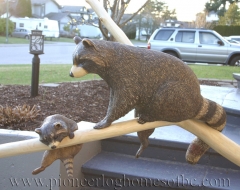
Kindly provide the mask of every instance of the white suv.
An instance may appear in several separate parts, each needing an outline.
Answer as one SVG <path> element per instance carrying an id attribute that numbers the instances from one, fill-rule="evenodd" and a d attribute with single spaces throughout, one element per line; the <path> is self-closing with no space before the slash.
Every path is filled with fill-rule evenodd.
<path id="1" fill-rule="evenodd" d="M 201 29 L 194 29 L 172 28 L 160 28 L 155 31 L 151 36 L 148 42 L 148 49 L 160 51 L 170 54 L 183 60 L 187 62 L 199 62 L 208 63 L 227 64 L 233 66 L 240 66 L 240 45 L 230 43 L 219 34 L 213 30 Z"/>

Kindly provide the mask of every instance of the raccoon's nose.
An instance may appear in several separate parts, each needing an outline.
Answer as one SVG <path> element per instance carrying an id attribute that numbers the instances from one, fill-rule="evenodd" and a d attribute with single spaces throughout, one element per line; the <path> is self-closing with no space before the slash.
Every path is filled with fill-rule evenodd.
<path id="1" fill-rule="evenodd" d="M 69 75 L 70 77 L 74 77 L 73 73 L 70 71 Z"/>
<path id="2" fill-rule="evenodd" d="M 52 148 L 50 149 L 55 149 L 57 147 L 54 145 L 50 147 Z"/>

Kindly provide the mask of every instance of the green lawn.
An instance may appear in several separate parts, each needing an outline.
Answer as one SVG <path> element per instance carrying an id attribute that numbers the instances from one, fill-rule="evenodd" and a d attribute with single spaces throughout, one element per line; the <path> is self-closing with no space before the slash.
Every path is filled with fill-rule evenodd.
<path id="1" fill-rule="evenodd" d="M 240 73 L 240 67 L 224 66 L 213 66 L 195 65 L 190 65 L 190 67 L 194 72 L 197 76 L 199 78 L 215 79 L 232 80 L 234 79 L 232 75 L 232 73 Z"/>
<path id="2" fill-rule="evenodd" d="M 99 79 L 99 76 L 92 74 L 87 75 L 84 77 L 80 79 L 76 78 L 73 78 L 69 76 L 69 72 L 72 65 L 71 64 L 59 65 L 49 65 L 44 64 L 40 65 L 39 81 L 40 85 L 42 83 L 49 83 L 68 82 L 72 82 L 76 81 L 85 80 Z M 18 84 L 29 85 L 31 84 L 32 66 L 33 65 L 0 65 L 0 84 L 5 84 L 3 85 L 12 84 Z"/>
<path id="3" fill-rule="evenodd" d="M 60 64 L 52 65 L 42 64 L 40 66 L 40 70 L 39 83 L 47 83 L 70 82 L 83 80 L 99 79 L 99 76 L 91 74 L 84 77 L 80 79 L 74 78 L 69 77 L 69 72 L 72 65 L 70 64 Z M 30 63 L 25 65 L 0 65 L 0 83 L 5 85 L 10 84 L 18 84 L 31 85 L 31 79 L 32 67 Z M 224 79 L 233 80 L 232 73 L 240 73 L 240 67 L 220 66 L 211 66 L 193 65 L 189 65 L 193 70 L 198 78 L 219 79 Z"/>

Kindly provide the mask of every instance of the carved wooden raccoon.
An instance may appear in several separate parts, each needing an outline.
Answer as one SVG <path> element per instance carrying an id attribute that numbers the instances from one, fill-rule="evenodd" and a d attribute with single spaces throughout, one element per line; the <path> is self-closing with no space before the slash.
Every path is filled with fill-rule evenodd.
<path id="1" fill-rule="evenodd" d="M 59 114 L 54 114 L 56 115 L 52 115 L 45 118 L 40 128 L 36 128 L 34 132 L 38 133 L 40 137 L 40 141 L 50 147 L 50 148 L 55 149 L 58 145 L 65 137 L 69 136 L 69 137 L 71 140 L 74 136 L 74 131 L 78 129 L 78 126 L 76 122 L 64 116 Z"/>
<path id="2" fill-rule="evenodd" d="M 104 119 L 95 125 L 94 129 L 99 129 L 107 127 L 115 120 L 123 116 L 134 108 L 139 115 L 138 122 L 142 124 L 146 122 L 150 122 L 159 120 L 163 121 L 176 122 L 189 119 L 197 119 L 205 122 L 211 127 L 219 131 L 224 128 L 226 121 L 226 114 L 223 108 L 219 105 L 201 96 L 199 83 L 197 78 L 191 69 L 179 59 L 167 54 L 160 52 L 125 45 L 115 42 L 111 42 L 99 40 L 80 39 L 75 37 L 75 41 L 77 45 L 73 55 L 73 65 L 70 72 L 70 76 L 75 77 L 81 77 L 89 73 L 96 73 L 106 81 L 110 88 L 110 99 L 107 113 Z M 187 151 L 186 156 L 187 161 L 191 163 L 196 163 L 209 147 L 209 146 L 197 137 L 190 145 Z M 136 157 L 140 156 L 141 152 L 148 146 L 148 138 L 154 130 L 147 130 L 138 133 L 141 143 L 140 149 L 138 151 Z"/>
<path id="3" fill-rule="evenodd" d="M 74 133 L 73 132 L 78 129 L 78 126 L 76 122 L 63 116 L 59 114 L 55 114 L 57 115 L 52 115 L 47 117 L 43 122 L 42 126 L 34 130 L 39 134 L 40 138 L 40 141 L 47 145 L 54 150 L 49 150 L 45 151 L 41 162 L 41 166 L 40 167 L 35 169 L 32 173 L 34 175 L 39 173 L 45 170 L 45 168 L 52 164 L 55 160 L 60 159 L 63 163 L 66 169 L 66 171 L 68 175 L 68 177 L 73 177 L 73 160 L 75 155 L 81 150 L 82 146 L 82 144 L 56 149 L 58 145 L 63 139 L 64 138 L 68 136 L 72 139 L 74 137 Z"/>

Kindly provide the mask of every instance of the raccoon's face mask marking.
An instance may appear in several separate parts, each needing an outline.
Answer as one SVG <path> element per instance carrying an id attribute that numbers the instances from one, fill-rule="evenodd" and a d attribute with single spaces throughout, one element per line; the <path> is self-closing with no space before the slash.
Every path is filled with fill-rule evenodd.
<path id="1" fill-rule="evenodd" d="M 68 131 L 64 128 L 60 122 L 56 122 L 51 126 L 50 124 L 49 129 L 49 130 L 44 131 L 40 128 L 35 129 L 35 132 L 39 134 L 40 138 L 40 141 L 51 148 L 51 149 L 55 149 L 64 138 L 68 136 Z M 49 131 L 51 128 L 51 133 L 49 133 Z"/>
<path id="2" fill-rule="evenodd" d="M 70 139 L 74 138 L 74 131 L 78 129 L 78 126 L 76 122 L 64 116 L 59 114 L 54 114 L 56 115 L 52 115 L 45 118 L 40 128 L 36 128 L 35 131 L 35 132 L 39 134 L 40 140 L 43 143 L 53 149 L 57 148 L 59 144 L 64 138 L 68 136 Z"/>

